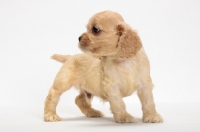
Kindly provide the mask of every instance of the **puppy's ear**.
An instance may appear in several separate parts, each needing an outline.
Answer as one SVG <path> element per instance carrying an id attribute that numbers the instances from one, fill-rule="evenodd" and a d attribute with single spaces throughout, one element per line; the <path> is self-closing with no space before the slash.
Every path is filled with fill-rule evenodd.
<path id="1" fill-rule="evenodd" d="M 117 54 L 120 59 L 125 59 L 134 57 L 135 55 L 139 50 L 142 46 L 141 40 L 140 39 L 136 32 L 131 29 L 127 24 L 123 23 L 117 26 L 117 33 L 119 36 L 118 45 L 118 49 Z"/>

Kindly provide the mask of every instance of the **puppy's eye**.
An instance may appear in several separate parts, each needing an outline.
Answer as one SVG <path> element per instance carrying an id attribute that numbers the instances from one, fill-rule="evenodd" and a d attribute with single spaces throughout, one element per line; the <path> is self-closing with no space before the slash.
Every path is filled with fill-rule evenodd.
<path id="1" fill-rule="evenodd" d="M 93 33 L 99 33 L 100 31 L 101 30 L 95 27 L 93 27 L 92 30 Z"/>

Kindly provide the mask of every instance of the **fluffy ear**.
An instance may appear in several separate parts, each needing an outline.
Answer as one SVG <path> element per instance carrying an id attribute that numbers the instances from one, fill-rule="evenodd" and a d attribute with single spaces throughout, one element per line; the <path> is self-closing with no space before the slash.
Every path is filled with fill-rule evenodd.
<path id="1" fill-rule="evenodd" d="M 134 57 L 135 55 L 139 50 L 142 46 L 141 40 L 140 39 L 136 32 L 131 29 L 127 24 L 123 23 L 117 26 L 117 33 L 119 36 L 118 45 L 118 49 L 117 54 L 120 59 L 125 59 Z"/>

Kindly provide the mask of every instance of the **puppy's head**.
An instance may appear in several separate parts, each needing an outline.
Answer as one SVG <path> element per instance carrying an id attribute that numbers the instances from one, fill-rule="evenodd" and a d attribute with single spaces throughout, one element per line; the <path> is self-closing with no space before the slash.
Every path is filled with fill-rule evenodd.
<path id="1" fill-rule="evenodd" d="M 131 29 L 124 21 L 121 15 L 115 12 L 109 11 L 105 11 L 96 14 L 90 19 L 87 25 L 87 32 L 83 33 L 79 38 L 79 46 L 82 51 L 89 54 L 100 57 L 103 56 L 116 55 L 121 59 L 132 58 L 138 51 L 142 46 L 140 39 L 136 32 Z"/>

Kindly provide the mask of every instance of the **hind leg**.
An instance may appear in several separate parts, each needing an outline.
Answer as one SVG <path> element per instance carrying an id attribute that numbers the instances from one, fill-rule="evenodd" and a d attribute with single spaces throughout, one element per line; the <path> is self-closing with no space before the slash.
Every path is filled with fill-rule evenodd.
<path id="1" fill-rule="evenodd" d="M 52 122 L 59 121 L 62 119 L 56 114 L 56 107 L 58 103 L 60 97 L 62 93 L 58 91 L 52 87 L 51 88 L 47 97 L 46 98 L 45 102 L 44 115 L 44 120 L 48 122 Z"/>
<path id="2" fill-rule="evenodd" d="M 44 111 L 44 120 L 48 122 L 52 122 L 61 120 L 61 118 L 57 115 L 56 111 L 56 107 L 58 103 L 60 97 L 62 93 L 69 89 L 72 85 L 70 78 L 72 78 L 69 76 L 69 72 L 63 71 L 63 69 L 61 69 L 59 73 L 57 75 L 55 79 L 54 83 L 49 92 L 48 96 L 46 97 Z"/>
<path id="3" fill-rule="evenodd" d="M 103 115 L 100 111 L 96 110 L 91 107 L 91 103 L 93 96 L 93 95 L 85 91 L 81 91 L 79 95 L 76 97 L 75 102 L 76 104 L 84 115 L 88 117 L 102 117 Z"/>

